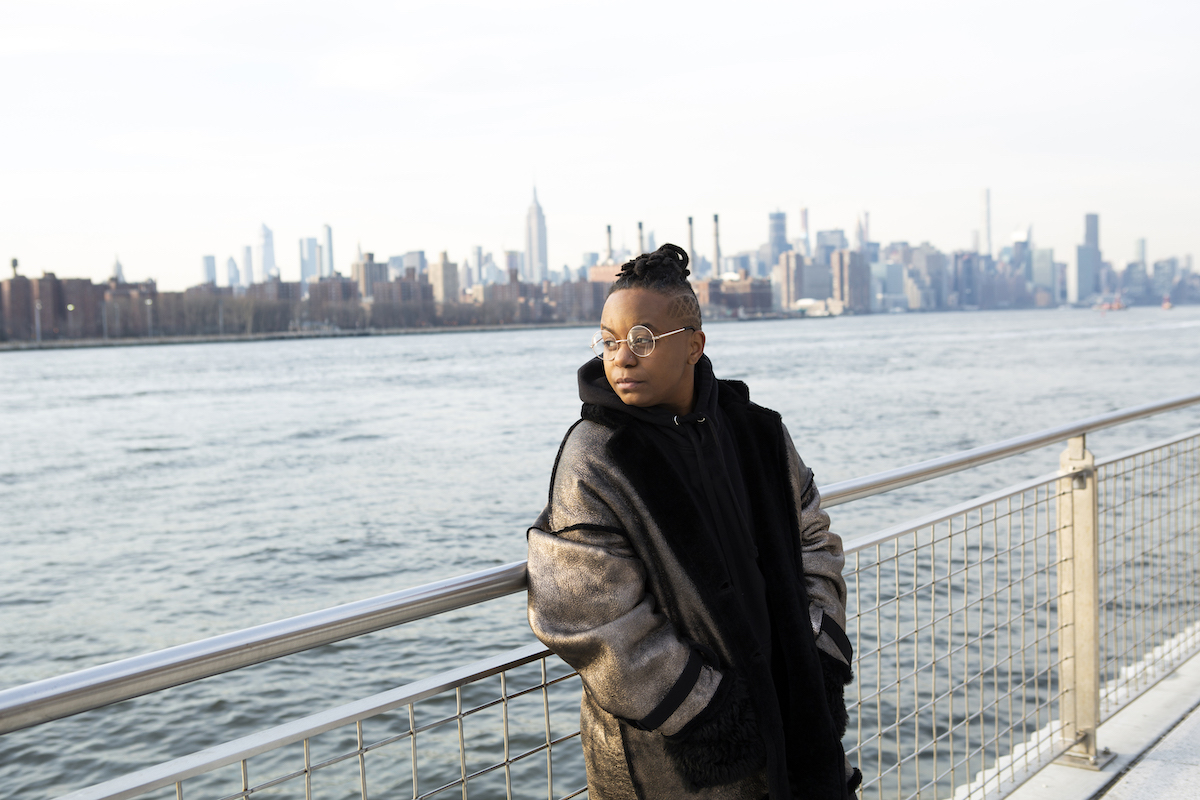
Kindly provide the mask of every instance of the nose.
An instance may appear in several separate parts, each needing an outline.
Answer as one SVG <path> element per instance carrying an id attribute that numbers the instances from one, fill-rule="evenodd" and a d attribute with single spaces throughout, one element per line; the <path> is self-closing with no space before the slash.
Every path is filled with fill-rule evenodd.
<path id="1" fill-rule="evenodd" d="M 613 361 L 616 365 L 623 366 L 634 366 L 637 362 L 637 356 L 633 354 L 626 340 L 618 340 L 618 350 L 613 354 Z"/>

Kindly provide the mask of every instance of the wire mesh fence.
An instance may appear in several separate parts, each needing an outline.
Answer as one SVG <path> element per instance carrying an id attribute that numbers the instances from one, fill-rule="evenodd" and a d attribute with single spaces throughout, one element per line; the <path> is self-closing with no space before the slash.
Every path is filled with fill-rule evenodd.
<path id="1" fill-rule="evenodd" d="M 1059 689 L 1056 678 L 1055 481 L 1049 478 L 872 537 L 873 541 L 853 546 L 848 577 L 850 626 L 856 638 L 856 680 L 851 689 L 851 719 L 857 720 L 849 756 L 864 772 L 863 796 L 883 798 L 949 797 L 1021 747 L 1026 757 L 1009 761 L 1007 779 L 1041 765 L 1045 748 L 1026 748 L 1057 716 Z"/>
<path id="2" fill-rule="evenodd" d="M 1000 797 L 1073 744 L 1061 734 L 1065 681 L 1059 660 L 1059 571 L 1067 554 L 1059 553 L 1062 494 L 1072 483 L 1055 475 L 1027 482 L 847 543 L 848 627 L 855 644 L 855 682 L 847 691 L 851 722 L 846 742 L 848 755 L 864 772 L 863 797 L 895 800 Z M 488 798 L 587 797 L 578 725 L 579 676 L 536 644 L 154 768 L 138 779 L 116 781 L 69 796 L 76 800 L 144 796 L 159 798 Z M 1200 646 L 1200 433 L 1098 463 L 1096 472 L 1099 501 L 1101 700 L 1107 717 Z"/>
<path id="3" fill-rule="evenodd" d="M 1101 715 L 1106 719 L 1200 648 L 1200 435 L 1192 433 L 1144 451 L 1123 455 L 1097 465 L 1099 492 L 1100 607 Z"/>

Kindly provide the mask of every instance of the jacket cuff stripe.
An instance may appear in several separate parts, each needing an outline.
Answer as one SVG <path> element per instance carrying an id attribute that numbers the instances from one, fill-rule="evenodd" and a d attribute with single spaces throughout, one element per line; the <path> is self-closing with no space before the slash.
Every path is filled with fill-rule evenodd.
<path id="1" fill-rule="evenodd" d="M 634 723 L 636 727 L 645 730 L 654 730 L 663 725 L 688 697 L 698 681 L 704 661 L 699 652 L 691 648 L 688 660 L 680 677 L 657 707 L 646 716 Z"/>
<path id="2" fill-rule="evenodd" d="M 838 647 L 848 664 L 853 663 L 853 647 L 847 635 L 837 623 L 826 614 L 823 613 L 821 625 L 821 632 L 828 634 L 837 647 Z"/>

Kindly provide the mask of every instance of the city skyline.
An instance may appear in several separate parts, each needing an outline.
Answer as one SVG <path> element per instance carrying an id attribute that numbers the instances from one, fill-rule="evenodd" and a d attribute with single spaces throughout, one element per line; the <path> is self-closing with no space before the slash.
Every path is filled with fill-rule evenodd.
<path id="1" fill-rule="evenodd" d="M 1134 260 L 1136 240 L 1147 239 L 1149 258 L 1200 252 L 1199 110 L 1185 98 L 1196 95 L 1200 64 L 1188 37 L 1200 21 L 1200 11 L 1181 3 L 1125 3 L 1090 9 L 1019 2 L 969 9 L 946 3 L 868 4 L 853 9 L 750 5 L 732 14 L 613 3 L 604 12 L 538 4 L 352 8 L 281 14 L 268 6 L 213 2 L 184 11 L 137 3 L 105 9 L 69 1 L 0 10 L 0 95 L 11 121 L 0 133 L 0 256 L 20 258 L 28 272 L 55 271 L 102 279 L 115 252 L 132 278 L 154 276 L 169 290 L 191 284 L 200 254 L 237 258 L 264 220 L 278 236 L 277 267 L 289 278 L 298 270 L 293 242 L 321 235 L 326 223 L 340 232 L 329 256 L 344 274 L 358 247 L 381 253 L 442 252 L 461 263 L 476 245 L 496 254 L 524 250 L 529 187 L 535 180 L 548 216 L 548 267 L 577 266 L 581 253 L 603 251 L 603 225 L 613 224 L 615 246 L 636 247 L 638 221 L 661 242 L 687 242 L 687 217 L 694 217 L 696 241 L 712 241 L 711 214 L 721 214 L 723 249 L 730 253 L 761 245 L 763 213 L 810 208 L 810 230 L 854 230 L 862 212 L 870 212 L 873 241 L 927 241 L 949 253 L 984 237 L 979 192 L 990 188 L 993 252 L 1031 224 L 1039 244 L 1066 254 L 1078 246 L 1078 215 L 1098 212 L 1105 220 L 1104 253 L 1116 262 Z M 798 43 L 795 47 L 762 47 L 763 36 L 777 31 Z M 678 59 L 683 44 L 704 58 Z M 318 106 L 322 115 L 298 115 L 295 109 Z"/>

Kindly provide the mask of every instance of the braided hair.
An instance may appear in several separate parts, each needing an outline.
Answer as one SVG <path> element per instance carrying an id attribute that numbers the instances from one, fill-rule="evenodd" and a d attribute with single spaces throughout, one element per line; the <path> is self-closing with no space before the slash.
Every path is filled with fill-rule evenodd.
<path id="1" fill-rule="evenodd" d="M 691 273 L 687 267 L 689 260 L 687 252 L 675 244 L 666 243 L 652 253 L 641 255 L 623 265 L 616 280 L 609 289 L 609 295 L 621 290 L 638 288 L 651 290 L 670 297 L 672 301 L 668 307 L 670 315 L 700 329 L 702 320 L 699 302 L 687 277 Z"/>

